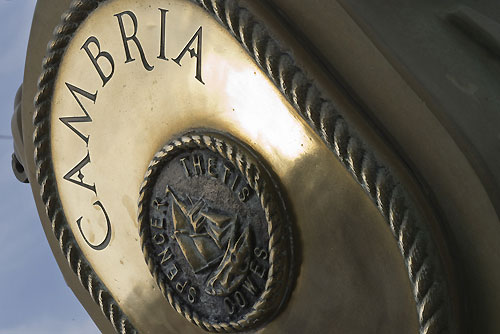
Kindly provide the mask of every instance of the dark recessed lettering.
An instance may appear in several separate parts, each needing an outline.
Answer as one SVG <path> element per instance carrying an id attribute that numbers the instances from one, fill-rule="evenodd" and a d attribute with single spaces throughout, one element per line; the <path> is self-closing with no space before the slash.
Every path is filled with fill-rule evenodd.
<path id="1" fill-rule="evenodd" d="M 231 173 L 230 172 L 230 168 L 228 166 L 224 165 L 224 177 L 223 181 L 226 185 L 227 184 L 228 178 Z"/>
<path id="2" fill-rule="evenodd" d="M 176 288 L 178 292 L 183 293 L 185 288 L 186 288 L 188 282 L 186 280 L 182 285 L 179 281 L 176 285 Z"/>
<path id="3" fill-rule="evenodd" d="M 109 80 L 110 80 L 114 73 L 114 67 L 115 69 L 114 61 L 111 55 L 107 52 L 101 51 L 100 44 L 97 38 L 91 35 L 86 41 L 82 47 L 86 52 L 98 73 L 100 77 L 103 82 L 102 86 L 104 87 Z M 103 72 L 101 67 L 98 63 L 98 59 L 102 57 L 107 59 L 111 66 L 111 70 L 110 74 L 106 76 Z M 92 43 L 97 46 L 98 52 L 97 56 L 94 56 L 88 46 Z"/>
<path id="4" fill-rule="evenodd" d="M 169 280 L 171 281 L 175 278 L 178 273 L 179 272 L 177 267 L 176 264 L 173 264 L 167 272 L 166 274 Z"/>
<path id="5" fill-rule="evenodd" d="M 89 136 L 85 136 L 79 131 L 70 124 L 72 123 L 79 123 L 92 122 L 92 120 L 79 98 L 75 95 L 77 93 L 95 103 L 97 95 L 97 91 L 93 94 L 72 85 L 66 82 L 66 85 L 86 116 L 64 117 L 60 118 L 61 121 L 81 138 L 88 146 Z"/>
<path id="6" fill-rule="evenodd" d="M 227 297 L 225 298 L 224 299 L 224 304 L 226 308 L 226 311 L 231 315 L 235 313 L 236 309 L 234 304 L 232 300 L 228 297 Z"/>
<path id="7" fill-rule="evenodd" d="M 244 296 L 240 291 L 236 291 L 234 295 L 234 298 L 237 304 L 240 308 L 242 308 L 246 307 L 247 302 Z"/>
<path id="8" fill-rule="evenodd" d="M 161 219 L 155 218 L 153 219 L 152 217 L 151 222 L 151 227 L 157 228 L 159 229 L 163 229 L 163 223 Z"/>
<path id="9" fill-rule="evenodd" d="M 215 178 L 219 177 L 218 176 L 216 168 L 217 166 L 217 159 L 215 158 L 209 158 L 208 160 L 207 167 L 207 171 L 209 175 Z"/>
<path id="10" fill-rule="evenodd" d="M 201 73 L 202 57 L 202 27 L 200 27 L 190 40 L 185 47 L 181 52 L 177 58 L 172 60 L 181 66 L 181 61 L 185 54 L 189 51 L 191 58 L 197 57 L 196 69 L 196 73 L 195 78 L 204 84 Z M 192 46 L 193 42 L 194 44 L 195 38 L 197 41 L 196 51 Z"/>
<path id="11" fill-rule="evenodd" d="M 237 174 L 233 182 L 231 189 L 234 191 L 237 185 L 238 185 L 240 180 L 240 176 Z"/>
<path id="12" fill-rule="evenodd" d="M 187 158 L 181 158 L 180 160 L 184 168 L 185 173 L 187 177 L 190 177 L 191 175 L 187 166 L 186 161 Z"/>
<path id="13" fill-rule="evenodd" d="M 194 304 L 196 300 L 197 291 L 194 287 L 190 287 L 188 293 L 188 301 L 192 304 Z"/>
<path id="14" fill-rule="evenodd" d="M 82 170 L 87 164 L 91 163 L 89 151 L 87 154 L 85 158 L 80 162 L 63 177 L 66 180 L 73 183 L 83 187 L 92 191 L 97 195 L 95 184 L 93 185 L 88 184 L 84 182 L 84 173 L 83 175 Z M 72 176 L 76 174 L 78 172 L 77 179 L 72 178 Z"/>
<path id="15" fill-rule="evenodd" d="M 165 53 L 166 53 L 166 17 L 168 10 L 160 8 L 157 8 L 160 10 L 161 14 L 161 24 L 160 45 L 160 53 L 158 57 L 158 59 L 167 60 Z"/>
<path id="16" fill-rule="evenodd" d="M 173 255 L 170 249 L 170 247 L 166 247 L 160 254 L 159 252 L 159 256 L 162 256 L 161 264 L 163 264 L 171 259 Z"/>
<path id="17" fill-rule="evenodd" d="M 83 232 L 82 228 L 81 227 L 81 222 L 83 218 L 84 217 L 80 217 L 77 221 L 77 225 L 82 236 L 85 241 L 92 249 L 100 251 L 101 250 L 105 249 L 108 245 L 111 239 L 111 226 L 109 218 L 107 213 L 104 207 L 100 201 L 97 201 L 93 203 L 94 206 L 98 206 L 102 211 L 105 217 L 107 228 L 106 236 L 102 242 L 96 245 L 91 244 L 87 239 Z"/>
<path id="18" fill-rule="evenodd" d="M 158 245 L 162 245 L 166 240 L 164 234 L 155 234 L 153 237 L 154 242 Z"/>
<path id="19" fill-rule="evenodd" d="M 251 281 L 250 277 L 247 277 L 243 283 L 243 288 L 245 289 L 254 296 L 258 295 L 257 294 L 257 289 L 253 282 Z"/>
<path id="20" fill-rule="evenodd" d="M 192 156 L 193 160 L 193 166 L 195 175 L 199 176 L 203 174 L 203 170 L 201 166 L 201 160 L 200 162 L 201 157 L 198 155 L 195 154 Z"/>
<path id="21" fill-rule="evenodd" d="M 239 194 L 238 195 L 238 199 L 239 197 L 240 201 L 245 202 L 247 201 L 250 195 L 250 188 L 249 190 L 248 186 L 244 186 L 241 190 Z"/>
<path id="22" fill-rule="evenodd" d="M 137 18 L 132 11 L 126 11 L 114 15 L 117 17 L 120 29 L 122 39 L 125 51 L 126 60 L 125 63 L 131 62 L 135 60 L 131 55 L 129 45 L 129 41 L 133 41 L 136 45 L 139 51 L 142 62 L 146 70 L 151 71 L 154 69 L 154 66 L 149 65 L 142 47 L 141 44 L 136 36 L 138 29 L 138 23 Z M 131 18 L 134 26 L 134 31 L 132 35 L 128 36 L 125 30 L 123 19 L 124 14 Z"/>
<path id="23" fill-rule="evenodd" d="M 257 262 L 253 261 L 250 264 L 250 271 L 256 274 L 259 277 L 264 279 L 265 271 L 264 267 L 258 264 Z"/>
<path id="24" fill-rule="evenodd" d="M 259 248 L 255 248 L 254 250 L 254 254 L 259 258 L 264 259 L 262 260 L 267 260 L 268 256 L 268 253 L 263 249 Z"/>

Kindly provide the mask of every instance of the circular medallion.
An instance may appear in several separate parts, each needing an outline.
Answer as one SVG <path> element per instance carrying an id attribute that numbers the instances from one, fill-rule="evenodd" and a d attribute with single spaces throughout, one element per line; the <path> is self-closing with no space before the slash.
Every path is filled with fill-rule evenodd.
<path id="1" fill-rule="evenodd" d="M 139 211 L 139 225 L 142 248 L 149 267 L 164 295 L 175 309 L 190 321 L 206 330 L 213 331 L 239 331 L 257 327 L 269 321 L 276 315 L 287 296 L 291 283 L 291 262 L 292 258 L 291 227 L 277 183 L 249 149 L 224 135 L 207 132 L 195 132 L 187 134 L 163 147 L 155 156 L 150 164 L 140 192 Z"/>

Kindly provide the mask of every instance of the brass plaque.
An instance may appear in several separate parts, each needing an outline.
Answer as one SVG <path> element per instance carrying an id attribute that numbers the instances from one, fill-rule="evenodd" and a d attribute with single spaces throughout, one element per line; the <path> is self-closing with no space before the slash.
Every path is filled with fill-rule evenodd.
<path id="1" fill-rule="evenodd" d="M 287 33 L 279 43 L 252 12 L 255 8 L 264 22 L 267 14 L 259 6 L 243 8 L 235 1 L 132 0 L 74 1 L 48 50 L 36 103 L 35 136 L 37 176 L 52 227 L 71 268 L 119 333 L 185 333 L 253 331 L 260 333 L 363 333 L 376 329 L 385 333 L 413 333 L 445 330 L 449 315 L 446 282 L 443 278 L 442 264 L 422 217 L 394 175 L 371 150 L 338 110 L 351 110 L 345 98 L 333 103 L 330 88 L 306 77 L 311 73 L 295 64 L 292 50 L 282 51 L 282 45 L 294 45 Z"/>
<path id="2" fill-rule="evenodd" d="M 308 219 L 325 214 L 320 210 L 309 212 L 303 210 L 308 192 L 293 190 L 305 187 L 312 190 L 310 180 L 296 180 L 293 170 L 305 168 L 296 161 L 314 157 L 311 162 L 315 167 L 327 170 L 335 159 L 328 151 L 233 36 L 202 8 L 188 1 L 177 0 L 140 3 L 133 1 L 105 1 L 79 27 L 65 51 L 54 86 L 51 113 L 51 151 L 56 182 L 65 217 L 79 247 L 97 275 L 135 326 L 155 332 L 196 331 L 189 321 L 206 330 L 239 331 L 261 326 L 278 314 L 291 289 L 291 245 L 289 240 L 280 252 L 270 249 L 272 226 L 267 220 L 265 208 L 255 198 L 254 211 L 261 219 L 249 225 L 248 246 L 248 276 L 234 287 L 230 287 L 231 292 L 210 292 L 207 280 L 213 278 L 212 288 L 220 291 L 222 278 L 204 276 L 195 281 L 197 268 L 188 263 L 179 264 L 175 283 L 168 282 L 169 268 L 165 269 L 166 284 L 177 291 L 181 271 L 190 273 L 189 283 L 178 297 L 186 307 L 179 311 L 184 317 L 178 318 L 179 305 L 175 304 L 161 288 L 162 283 L 151 274 L 141 249 L 137 205 L 140 189 L 149 163 L 157 151 L 183 132 L 199 128 L 230 134 L 240 144 L 234 147 L 248 147 L 260 157 L 254 164 L 264 171 L 268 168 L 284 193 L 293 192 L 301 194 L 279 211 L 286 229 L 291 229 L 288 217 Z M 173 184 L 172 194 L 162 200 L 172 201 L 175 195 L 185 210 L 192 209 L 188 195 L 195 204 L 202 194 L 184 192 Z M 245 174 L 240 171 L 241 185 L 236 181 L 233 201 L 248 194 L 244 191 L 254 191 L 251 187 L 242 188 Z M 191 310 L 190 298 L 199 302 L 201 297 L 216 304 L 220 313 L 214 314 L 210 304 Z M 235 243 L 244 241 L 245 231 L 239 228 L 231 240 Z M 176 262 L 186 260 L 176 238 Z M 225 215 L 235 214 L 214 202 L 212 207 Z M 252 282 L 255 287 L 255 297 L 246 289 Z M 227 182 L 235 182 L 235 175 L 227 175 Z M 275 196 L 281 204 L 282 197 L 279 191 Z M 223 175 L 222 166 L 215 173 Z M 235 171 L 236 162 L 229 168 Z"/>

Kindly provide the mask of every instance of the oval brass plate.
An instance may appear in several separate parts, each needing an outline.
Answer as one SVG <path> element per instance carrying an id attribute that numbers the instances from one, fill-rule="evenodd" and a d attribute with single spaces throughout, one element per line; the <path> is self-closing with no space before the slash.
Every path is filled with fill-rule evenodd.
<path id="1" fill-rule="evenodd" d="M 228 30 L 238 28 L 234 24 L 253 20 L 248 11 L 239 9 L 234 1 L 215 1 L 205 8 L 186 0 L 110 1 L 76 2 L 50 49 L 36 102 L 35 137 L 38 178 L 54 231 L 73 270 L 118 330 L 127 333 L 135 330 L 154 333 L 199 333 L 203 330 L 189 323 L 193 318 L 180 309 L 174 310 L 144 260 L 139 233 L 137 198 L 149 163 L 165 143 L 192 129 L 205 129 L 228 134 L 260 157 L 280 185 L 280 191 L 287 199 L 287 213 L 295 223 L 293 236 L 294 262 L 297 277 L 290 300 L 275 319 L 258 330 L 262 333 L 367 333 L 375 328 L 384 333 L 415 333 L 427 326 L 441 326 L 434 314 L 441 318 L 443 303 L 433 254 L 425 252 L 429 240 L 410 210 L 386 170 L 365 148 L 346 123 L 292 62 L 292 58 L 278 50 L 273 41 L 264 49 L 261 43 L 272 40 L 258 24 L 252 32 L 264 38 L 246 39 L 248 30 L 238 30 L 237 39 Z M 207 290 L 216 294 L 220 286 L 214 282 Z M 187 303 L 197 297 L 188 288 Z M 263 324 L 271 318 L 262 317 L 255 324 Z M 243 47 L 255 47 L 251 56 Z M 280 55 L 278 63 L 273 57 L 273 51 Z M 185 194 L 179 194 L 180 202 L 186 201 Z M 227 29 L 217 20 L 226 20 Z M 217 330 L 233 330 L 221 325 Z M 229 307 L 239 300 L 233 298 Z"/>

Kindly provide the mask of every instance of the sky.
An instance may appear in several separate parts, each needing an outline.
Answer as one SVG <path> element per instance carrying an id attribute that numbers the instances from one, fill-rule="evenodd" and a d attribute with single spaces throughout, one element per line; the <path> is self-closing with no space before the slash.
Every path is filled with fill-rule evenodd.
<path id="1" fill-rule="evenodd" d="M 0 102 L 0 259 L 0 334 L 52 334 L 56 333 L 73 334 L 88 334 L 99 333 L 97 328 L 65 282 L 53 256 L 43 231 L 36 209 L 30 186 L 17 181 L 11 169 L 11 157 L 13 150 L 11 135 L 11 122 L 15 93 L 22 82 L 26 52 L 33 13 L 37 0 L 0 0 Z"/>

